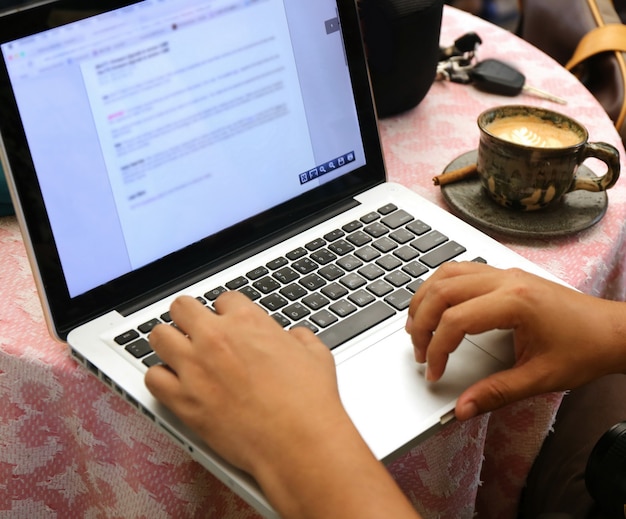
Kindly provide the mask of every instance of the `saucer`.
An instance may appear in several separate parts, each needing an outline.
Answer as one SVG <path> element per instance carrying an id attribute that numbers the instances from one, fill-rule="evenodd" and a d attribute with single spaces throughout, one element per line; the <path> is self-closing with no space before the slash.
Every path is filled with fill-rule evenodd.
<path id="1" fill-rule="evenodd" d="M 454 214 L 486 232 L 494 232 L 510 236 L 528 238 L 564 236 L 578 232 L 590 227 L 599 221 L 606 212 L 608 204 L 607 192 L 593 192 L 578 190 L 567 194 L 555 205 L 535 211 L 525 212 L 513 210 L 499 205 L 489 197 L 482 187 L 479 179 L 475 176 L 470 178 L 442 186 L 441 191 L 446 202 Z M 473 150 L 458 157 L 445 168 L 444 173 L 475 163 L 477 158 L 477 150 Z M 597 176 L 588 168 L 581 164 L 577 175 L 592 177 Z"/>

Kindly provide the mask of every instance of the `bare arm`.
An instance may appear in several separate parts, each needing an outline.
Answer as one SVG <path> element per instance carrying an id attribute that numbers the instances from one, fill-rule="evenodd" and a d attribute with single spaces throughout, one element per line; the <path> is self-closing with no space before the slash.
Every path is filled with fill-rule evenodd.
<path id="1" fill-rule="evenodd" d="M 156 327 L 149 338 L 154 349 L 169 367 L 156 366 L 148 370 L 145 381 L 149 390 L 227 460 L 251 474 L 258 482 L 277 511 L 285 518 L 370 517 L 414 518 L 419 516 L 383 466 L 373 455 L 346 414 L 339 397 L 333 358 L 328 349 L 308 330 L 298 329 L 286 332 L 259 308 L 239 293 L 226 293 L 216 300 L 216 315 L 192 298 L 178 298 L 171 307 L 171 317 L 187 335 L 165 325 Z"/>
<path id="2" fill-rule="evenodd" d="M 407 332 L 411 333 L 417 362 L 427 362 L 427 377 L 437 381 L 443 373 L 447 360 L 464 336 L 493 329 L 512 329 L 514 333 L 516 361 L 514 368 L 493 375 L 473 385 L 458 400 L 456 414 L 459 419 L 465 419 L 533 395 L 577 387 L 606 373 L 626 373 L 626 303 L 613 302 L 589 296 L 516 269 L 504 271 L 476 263 L 451 263 L 443 266 L 421 286 L 410 304 Z"/>

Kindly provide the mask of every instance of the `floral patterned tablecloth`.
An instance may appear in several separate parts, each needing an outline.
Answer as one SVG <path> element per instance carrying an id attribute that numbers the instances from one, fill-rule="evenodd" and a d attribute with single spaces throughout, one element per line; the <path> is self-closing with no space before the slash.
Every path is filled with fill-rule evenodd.
<path id="1" fill-rule="evenodd" d="M 0 218 L 0 517 L 47 518 L 257 518 L 258 514 L 220 483 L 145 418 L 71 359 L 66 346 L 49 338 L 15 218 Z M 554 394 L 531 399 L 462 424 L 455 422 L 388 466 L 391 472 L 425 518 L 514 518 L 517 500 L 529 467 L 551 425 L 562 395 Z M 409 113 L 381 121 L 381 134 L 390 179 L 402 183 L 441 206 L 446 204 L 430 179 L 457 156 L 476 147 L 479 134 L 474 120 L 480 111 L 493 105 L 520 102 L 554 108 L 553 103 L 526 96 L 513 99 L 489 95 L 459 84 L 435 83 L 422 103 Z M 610 191 L 607 215 L 595 226 L 578 234 L 556 239 L 514 240 L 501 235 L 495 238 L 581 290 L 599 296 L 624 299 L 626 288 L 623 254 L 625 249 L 626 179 Z M 445 6 L 441 41 L 447 45 L 471 29 L 482 37 L 479 58 L 496 57 L 513 61 L 527 76 L 532 85 L 565 97 L 570 103 L 556 108 L 575 117 L 589 128 L 592 140 L 604 140 L 624 151 L 620 139 L 597 101 L 569 74 L 549 58 L 511 34 L 466 13 Z"/>

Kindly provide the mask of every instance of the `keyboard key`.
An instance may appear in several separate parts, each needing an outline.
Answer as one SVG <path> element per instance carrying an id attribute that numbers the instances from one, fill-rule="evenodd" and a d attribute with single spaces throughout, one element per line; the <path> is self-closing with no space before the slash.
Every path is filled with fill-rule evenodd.
<path id="1" fill-rule="evenodd" d="M 374 238 L 378 238 L 385 235 L 389 233 L 389 228 L 382 224 L 378 222 L 365 226 L 364 231 Z"/>
<path id="2" fill-rule="evenodd" d="M 143 338 L 141 338 L 129 344 L 125 347 L 126 351 L 127 351 L 136 358 L 140 358 L 145 356 L 153 351 L 148 341 Z"/>
<path id="3" fill-rule="evenodd" d="M 406 228 L 411 232 L 419 236 L 431 230 L 431 227 L 422 221 L 420 220 L 415 220 L 407 225 Z"/>
<path id="4" fill-rule="evenodd" d="M 296 261 L 291 264 L 292 268 L 301 274 L 307 274 L 317 269 L 318 264 L 308 258 L 303 258 Z"/>
<path id="5" fill-rule="evenodd" d="M 338 259 L 336 263 L 341 267 L 347 271 L 351 271 L 363 265 L 363 262 L 354 256 L 353 255 L 349 255 L 342 258 Z"/>
<path id="6" fill-rule="evenodd" d="M 339 278 L 346 272 L 334 264 L 330 265 L 326 265 L 317 272 L 328 281 L 333 281 Z"/>
<path id="7" fill-rule="evenodd" d="M 245 295 L 251 300 L 254 301 L 260 298 L 262 294 L 251 286 L 244 286 L 238 291 Z"/>
<path id="8" fill-rule="evenodd" d="M 413 248 L 406 245 L 394 251 L 393 254 L 405 262 L 408 262 L 417 257 L 420 254 Z"/>
<path id="9" fill-rule="evenodd" d="M 348 301 L 344 299 L 336 302 L 330 305 L 330 309 L 337 315 L 340 317 L 345 317 L 353 313 L 357 310 L 357 307 Z"/>
<path id="10" fill-rule="evenodd" d="M 139 337 L 139 333 L 135 330 L 128 330 L 128 331 L 121 334 L 114 338 L 114 341 L 119 345 L 124 345 L 133 340 Z"/>
<path id="11" fill-rule="evenodd" d="M 313 310 L 317 310 L 329 304 L 331 302 L 327 298 L 322 295 L 318 293 L 313 293 L 303 298 L 302 301 L 303 303 Z"/>
<path id="12" fill-rule="evenodd" d="M 289 260 L 294 261 L 308 254 L 308 252 L 304 247 L 300 247 L 286 254 L 286 256 Z"/>
<path id="13" fill-rule="evenodd" d="M 343 226 L 341 229 L 347 233 L 350 233 L 360 228 L 364 225 L 360 222 L 355 220 Z"/>
<path id="14" fill-rule="evenodd" d="M 286 284 L 290 283 L 300 277 L 299 274 L 289 267 L 284 267 L 277 271 L 272 274 L 274 278 L 281 282 L 281 283 Z"/>
<path id="15" fill-rule="evenodd" d="M 372 261 L 377 258 L 381 256 L 381 254 L 379 251 L 368 245 L 361 248 L 355 251 L 355 255 L 362 260 L 366 262 Z"/>
<path id="16" fill-rule="evenodd" d="M 371 245 L 381 252 L 385 253 L 389 252 L 398 247 L 398 244 L 394 241 L 387 237 L 383 237 L 373 242 Z"/>
<path id="17" fill-rule="evenodd" d="M 294 321 L 297 321 L 307 316 L 311 313 L 309 309 L 305 306 L 300 303 L 294 303 L 282 309 L 282 313 L 287 317 Z"/>
<path id="18" fill-rule="evenodd" d="M 252 280 L 255 280 L 263 276 L 268 273 L 268 269 L 267 268 L 263 266 L 259 266 L 246 274 L 246 278 L 247 277 Z"/>
<path id="19" fill-rule="evenodd" d="M 447 243 L 420 257 L 419 260 L 431 268 L 435 268 L 445 262 L 450 260 L 466 251 L 464 247 L 453 241 Z"/>
<path id="20" fill-rule="evenodd" d="M 327 249 L 323 248 L 315 252 L 311 253 L 310 258 L 314 261 L 320 265 L 325 265 L 337 259 L 336 254 L 332 253 Z"/>
<path id="21" fill-rule="evenodd" d="M 370 284 L 366 288 L 375 295 L 379 297 L 382 297 L 387 294 L 393 291 L 393 287 L 388 283 L 382 280 L 377 280 Z"/>
<path id="22" fill-rule="evenodd" d="M 142 363 L 148 367 L 155 366 L 153 365 L 163 364 L 162 360 L 160 359 L 156 353 L 154 353 L 142 359 Z"/>
<path id="23" fill-rule="evenodd" d="M 299 281 L 302 286 L 310 291 L 315 291 L 328 283 L 322 277 L 317 274 L 313 273 L 306 276 Z"/>
<path id="24" fill-rule="evenodd" d="M 392 213 L 392 212 L 397 210 L 397 206 L 393 205 L 395 204 L 390 203 L 378 209 L 378 212 L 383 215 L 386 215 Z"/>
<path id="25" fill-rule="evenodd" d="M 328 241 L 328 242 L 332 242 L 341 238 L 345 235 L 345 232 L 339 229 L 336 229 L 325 235 L 324 234 L 324 239 Z"/>
<path id="26" fill-rule="evenodd" d="M 263 298 L 258 302 L 270 311 L 276 311 L 283 307 L 287 305 L 289 301 L 283 297 L 279 294 L 272 294 Z"/>
<path id="27" fill-rule="evenodd" d="M 148 334 L 156 325 L 161 323 L 160 319 L 154 318 L 149 321 L 138 326 L 139 331 L 144 334 Z"/>
<path id="28" fill-rule="evenodd" d="M 412 297 L 412 293 L 404 289 L 399 289 L 391 294 L 384 298 L 384 301 L 391 305 L 396 309 L 400 311 L 406 309 L 410 304 Z"/>
<path id="29" fill-rule="evenodd" d="M 381 220 L 383 224 L 387 226 L 392 229 L 396 229 L 407 224 L 415 218 L 410 214 L 403 210 L 398 210 L 386 216 Z"/>
<path id="30" fill-rule="evenodd" d="M 427 272 L 428 272 L 428 268 L 422 264 L 415 261 L 402 266 L 402 270 L 405 272 L 414 277 L 418 277 L 422 275 Z"/>
<path id="31" fill-rule="evenodd" d="M 219 286 L 205 293 L 204 296 L 206 298 L 210 301 L 214 301 L 221 293 L 226 292 L 226 288 Z"/>
<path id="32" fill-rule="evenodd" d="M 415 235 L 404 228 L 401 228 L 396 230 L 389 234 L 389 237 L 401 245 L 407 243 L 416 237 Z"/>
<path id="33" fill-rule="evenodd" d="M 405 288 L 413 293 L 415 293 L 423 283 L 425 279 L 420 278 L 415 280 L 406 286 Z"/>
<path id="34" fill-rule="evenodd" d="M 410 245 L 416 249 L 423 253 L 428 251 L 434 248 L 448 240 L 448 238 L 444 235 L 438 231 L 435 230 L 413 241 Z"/>
<path id="35" fill-rule="evenodd" d="M 393 270 L 401 265 L 402 265 L 402 261 L 396 257 L 391 255 L 386 255 L 376 260 L 376 264 L 381 267 L 388 271 Z"/>
<path id="36" fill-rule="evenodd" d="M 333 324 L 338 321 L 338 318 L 327 310 L 321 310 L 311 316 L 310 320 L 321 328 L 325 328 Z"/>
<path id="37" fill-rule="evenodd" d="M 390 306 L 381 301 L 378 301 L 349 316 L 344 320 L 320 332 L 317 336 L 330 350 L 344 343 L 387 319 L 396 313 Z"/>
<path id="38" fill-rule="evenodd" d="M 334 282 L 326 286 L 321 289 L 322 294 L 331 299 L 336 300 L 348 294 L 348 290 L 344 287 L 338 283 Z"/>
<path id="39" fill-rule="evenodd" d="M 288 264 L 288 260 L 287 259 L 283 257 L 279 257 L 267 263 L 265 266 L 271 270 L 276 270 L 283 266 Z"/>
<path id="40" fill-rule="evenodd" d="M 306 244 L 305 247 L 307 250 L 312 251 L 316 250 L 326 245 L 326 241 L 321 238 L 320 238 L 313 240 Z"/>
<path id="41" fill-rule="evenodd" d="M 225 284 L 226 288 L 230 290 L 236 290 L 240 288 L 249 282 L 248 279 L 243 276 L 240 276 L 230 281 Z"/>
<path id="42" fill-rule="evenodd" d="M 363 307 L 372 302 L 375 301 L 375 297 L 370 293 L 365 290 L 361 289 L 349 295 L 348 299 L 355 304 L 361 307 Z"/>
<path id="43" fill-rule="evenodd" d="M 380 277 L 386 272 L 383 269 L 373 264 L 368 264 L 358 270 L 358 273 L 367 279 L 371 281 Z"/>
<path id="44" fill-rule="evenodd" d="M 380 218 L 380 214 L 376 212 L 370 212 L 359 219 L 364 223 L 367 224 L 379 219 Z"/>
<path id="45" fill-rule="evenodd" d="M 391 284 L 396 287 L 402 286 L 406 284 L 412 280 L 411 276 L 406 274 L 400 270 L 397 270 L 387 275 L 384 279 Z"/>
<path id="46" fill-rule="evenodd" d="M 281 285 L 278 281 L 273 278 L 267 276 L 254 282 L 252 286 L 264 294 L 267 294 L 279 288 Z"/>
<path id="47" fill-rule="evenodd" d="M 349 289 L 353 291 L 361 287 L 368 282 L 362 277 L 355 273 L 350 273 L 345 276 L 339 280 L 342 285 Z"/>
<path id="48" fill-rule="evenodd" d="M 330 244 L 328 249 L 339 256 L 343 256 L 355 250 L 355 247 L 344 239 L 340 239 L 335 242 Z"/>
<path id="49" fill-rule="evenodd" d="M 357 231 L 347 236 L 347 240 L 355 246 L 360 247 L 372 241 L 372 239 L 369 235 L 362 231 Z"/>
<path id="50" fill-rule="evenodd" d="M 286 297 L 292 301 L 299 299 L 307 294 L 307 290 L 301 286 L 295 283 L 293 283 L 285 287 L 280 290 L 280 294 Z"/>

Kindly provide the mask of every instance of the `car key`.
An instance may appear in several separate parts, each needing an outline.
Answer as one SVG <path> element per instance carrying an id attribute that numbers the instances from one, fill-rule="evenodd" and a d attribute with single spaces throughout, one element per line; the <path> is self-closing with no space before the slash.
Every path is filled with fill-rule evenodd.
<path id="1" fill-rule="evenodd" d="M 474 32 L 469 32 L 456 39 L 452 45 L 447 47 L 440 47 L 440 52 L 439 61 L 447 60 L 453 57 L 462 56 L 469 53 L 474 53 L 478 47 L 482 42 L 481 38 Z"/>
<path id="2" fill-rule="evenodd" d="M 526 79 L 523 74 L 511 66 L 501 61 L 494 59 L 487 59 L 477 63 L 472 69 L 467 72 L 474 86 L 479 89 L 491 93 L 509 96 L 516 96 L 523 92 L 532 95 L 554 102 L 561 104 L 568 104 L 565 100 L 539 89 L 526 85 Z"/>

